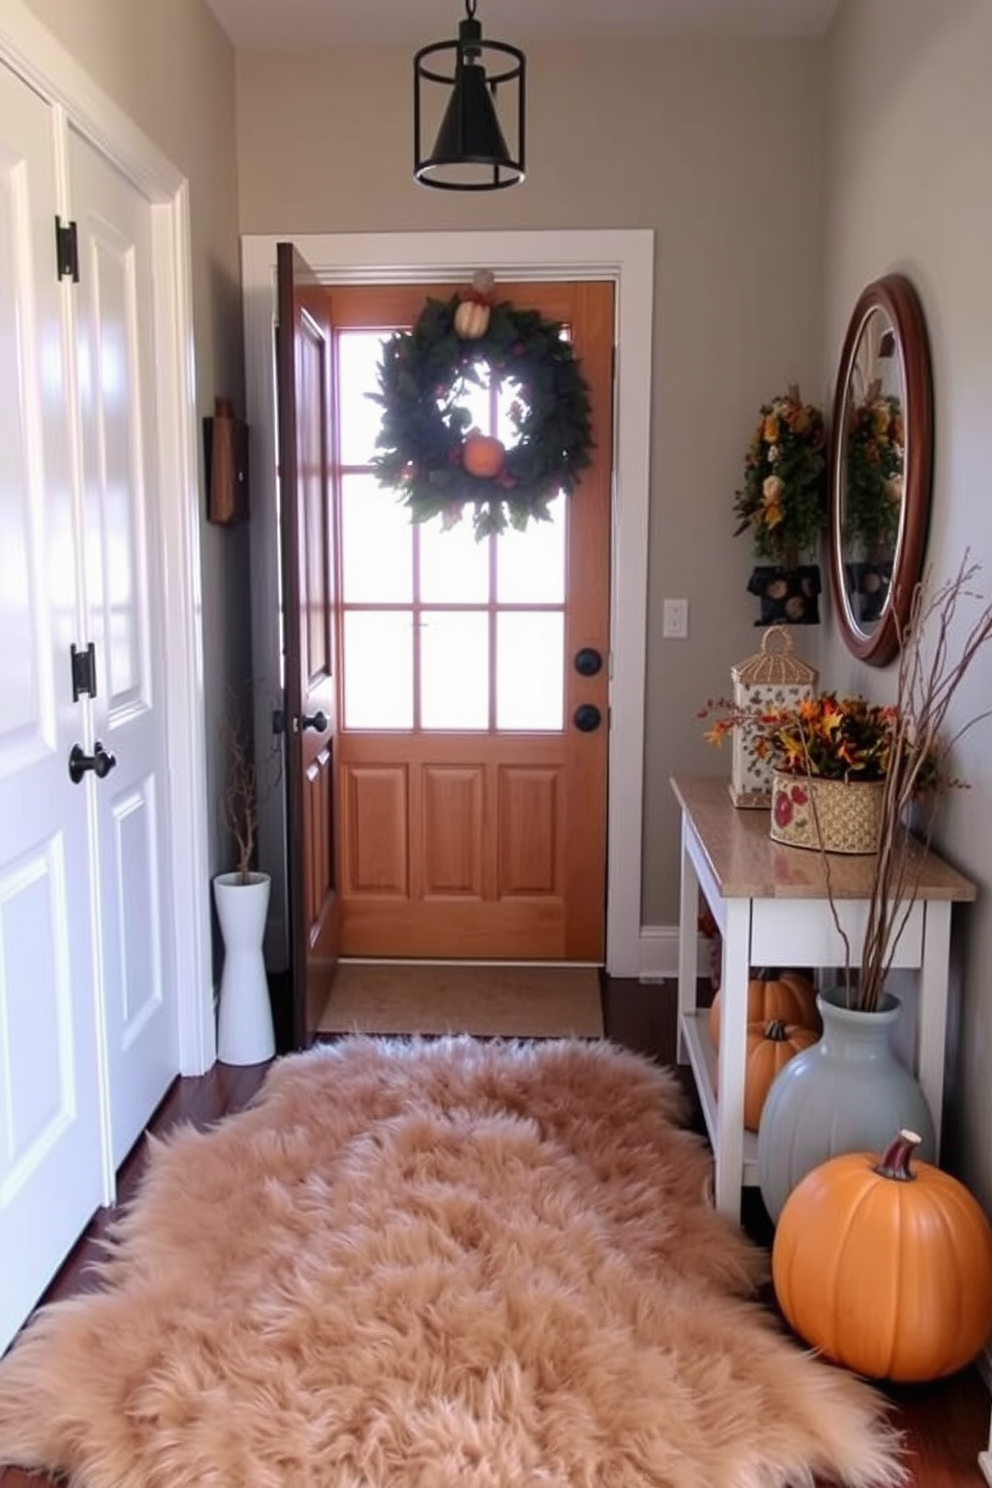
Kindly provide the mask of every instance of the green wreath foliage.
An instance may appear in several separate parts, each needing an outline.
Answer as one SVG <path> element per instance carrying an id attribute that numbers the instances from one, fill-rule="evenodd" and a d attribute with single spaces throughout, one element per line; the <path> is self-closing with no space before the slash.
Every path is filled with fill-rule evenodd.
<path id="1" fill-rule="evenodd" d="M 505 301 L 492 305 L 485 335 L 462 340 L 454 326 L 461 295 L 445 301 L 428 299 L 412 330 L 395 333 L 385 344 L 378 369 L 379 393 L 368 394 L 384 409 L 372 465 L 380 485 L 397 490 L 416 523 L 441 514 L 454 521 L 471 505 L 476 540 L 510 527 L 522 531 L 530 520 L 550 520 L 549 504 L 560 490 L 571 496 L 582 470 L 589 465 L 592 445 L 589 390 L 571 346 L 563 337 L 561 325 Z M 490 479 L 471 475 L 462 466 L 463 443 L 471 422 L 470 411 L 458 402 L 469 384 L 482 385 L 479 364 L 486 364 L 493 379 L 517 389 L 509 414 L 517 441 L 507 447 L 502 469 Z"/>

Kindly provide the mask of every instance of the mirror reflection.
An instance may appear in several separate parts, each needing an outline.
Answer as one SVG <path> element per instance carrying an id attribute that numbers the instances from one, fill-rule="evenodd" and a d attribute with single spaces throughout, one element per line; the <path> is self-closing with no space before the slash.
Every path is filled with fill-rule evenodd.
<path id="1" fill-rule="evenodd" d="M 839 481 L 840 519 L 846 593 L 853 620 L 868 631 L 878 624 L 887 606 L 900 535 L 903 509 L 905 457 L 904 376 L 894 328 L 886 310 L 876 307 L 865 316 L 852 363 L 846 412 L 842 470 Z"/>

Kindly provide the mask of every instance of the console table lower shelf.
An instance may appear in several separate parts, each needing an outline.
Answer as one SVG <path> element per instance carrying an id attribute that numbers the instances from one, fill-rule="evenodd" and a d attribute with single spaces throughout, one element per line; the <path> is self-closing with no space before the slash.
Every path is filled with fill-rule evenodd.
<path id="1" fill-rule="evenodd" d="M 710 1143 L 715 1151 L 717 1140 L 717 1055 L 708 1031 L 708 1013 L 705 1009 L 681 1013 L 680 1018 L 681 1035 L 692 1072 Z M 756 1187 L 759 1181 L 758 1175 L 757 1134 L 745 1130 L 743 1134 L 743 1151 L 741 1173 L 741 1186 Z"/>

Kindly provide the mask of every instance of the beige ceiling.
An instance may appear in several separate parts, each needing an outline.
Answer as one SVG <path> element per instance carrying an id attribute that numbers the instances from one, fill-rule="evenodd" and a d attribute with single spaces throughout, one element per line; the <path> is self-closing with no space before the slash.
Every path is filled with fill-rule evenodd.
<path id="1" fill-rule="evenodd" d="M 566 40 L 655 39 L 679 37 L 816 36 L 825 32 L 839 0 L 477 0 L 476 16 L 487 38 L 513 42 Z M 248 48 L 382 44 L 419 45 L 456 36 L 458 21 L 466 16 L 464 0 L 321 0 L 207 0 L 221 24 L 236 46 Z"/>

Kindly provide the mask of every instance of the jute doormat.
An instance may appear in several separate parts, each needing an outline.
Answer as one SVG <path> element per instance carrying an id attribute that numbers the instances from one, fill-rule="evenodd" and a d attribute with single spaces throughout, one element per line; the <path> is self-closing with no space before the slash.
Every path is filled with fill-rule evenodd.
<path id="1" fill-rule="evenodd" d="M 480 1036 L 601 1038 L 604 1032 L 598 970 L 592 967 L 494 966 L 342 962 L 318 1028 L 323 1033 L 418 1034 L 465 1033 Z"/>

